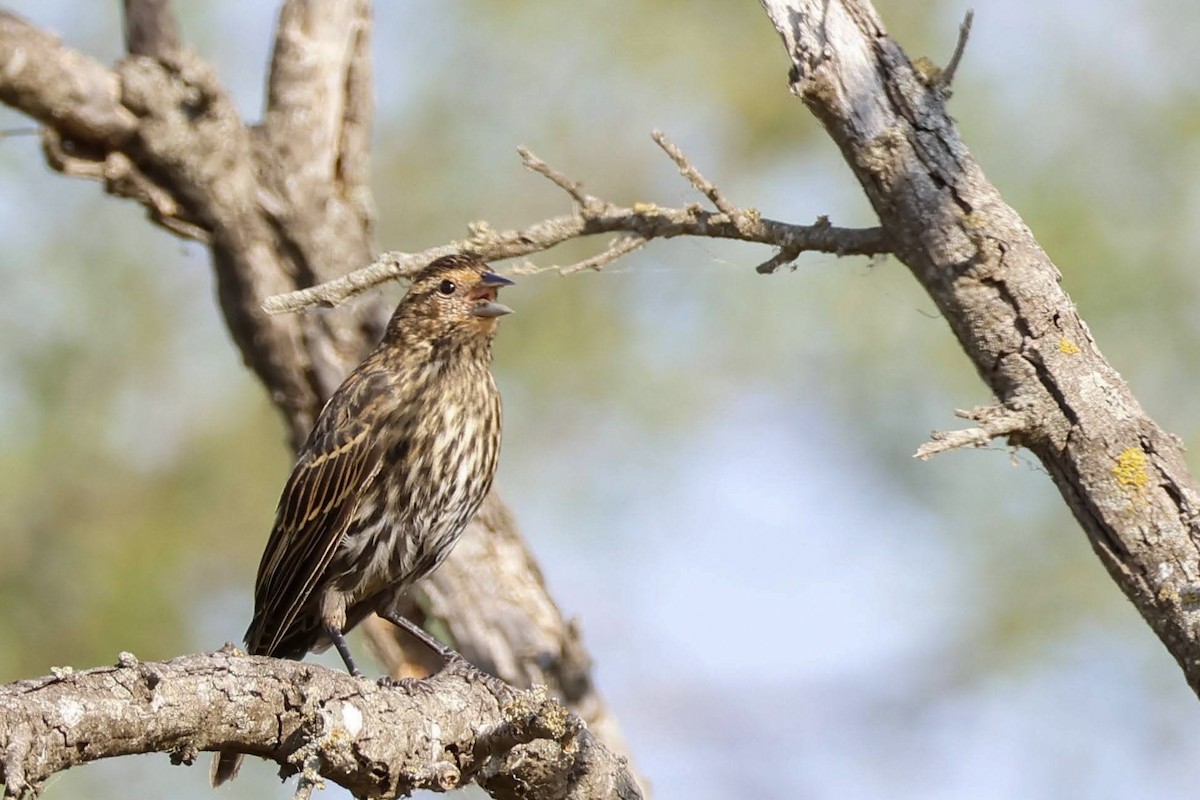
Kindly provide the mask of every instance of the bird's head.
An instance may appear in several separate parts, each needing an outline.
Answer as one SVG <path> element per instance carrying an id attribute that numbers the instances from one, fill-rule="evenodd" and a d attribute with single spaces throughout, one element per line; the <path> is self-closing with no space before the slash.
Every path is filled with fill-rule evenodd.
<path id="1" fill-rule="evenodd" d="M 408 291 L 400 303 L 388 327 L 388 336 L 404 338 L 415 336 L 427 341 L 477 339 L 490 340 L 495 334 L 498 318 L 513 311 L 496 300 L 498 289 L 514 282 L 493 272 L 487 264 L 474 256 L 458 254 L 437 259 L 415 276 Z"/>

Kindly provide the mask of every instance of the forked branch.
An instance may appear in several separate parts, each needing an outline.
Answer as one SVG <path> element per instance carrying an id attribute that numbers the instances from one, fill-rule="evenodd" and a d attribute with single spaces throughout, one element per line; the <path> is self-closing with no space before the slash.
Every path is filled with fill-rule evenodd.
<path id="1" fill-rule="evenodd" d="M 797 225 L 765 218 L 754 208 L 740 208 L 729 201 L 663 133 L 655 131 L 653 137 L 698 192 L 711 201 L 717 211 L 705 210 L 698 203 L 679 208 L 661 207 L 652 203 L 635 203 L 630 207 L 619 206 L 584 192 L 581 183 L 572 180 L 523 147 L 518 150 L 526 167 L 549 180 L 570 196 L 575 207 L 573 214 L 548 219 L 519 230 L 495 231 L 485 222 L 476 222 L 469 228 L 469 238 L 418 252 L 386 252 L 368 266 L 316 286 L 267 298 L 262 307 L 271 314 L 292 312 L 315 306 L 333 306 L 389 280 L 408 277 L 435 258 L 457 252 L 469 252 L 489 261 L 521 257 L 546 250 L 570 240 L 603 233 L 624 233 L 599 255 L 571 265 L 537 267 L 525 264 L 514 270 L 522 274 L 551 270 L 567 273 L 599 268 L 655 239 L 691 236 L 728 239 L 774 246 L 779 252 L 758 268 L 765 273 L 794 260 L 803 252 L 874 256 L 890 252 L 890 246 L 881 228 L 842 228 L 833 226 L 823 217 L 814 225 Z"/>

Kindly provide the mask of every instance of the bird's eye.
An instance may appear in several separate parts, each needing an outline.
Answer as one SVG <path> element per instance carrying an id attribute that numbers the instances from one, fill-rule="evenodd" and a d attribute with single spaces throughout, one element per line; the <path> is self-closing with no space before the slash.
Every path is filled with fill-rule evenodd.
<path id="1" fill-rule="evenodd" d="M 445 296 L 449 296 L 453 294 L 457 288 L 455 283 L 450 280 L 443 280 L 438 286 L 438 292 Z"/>

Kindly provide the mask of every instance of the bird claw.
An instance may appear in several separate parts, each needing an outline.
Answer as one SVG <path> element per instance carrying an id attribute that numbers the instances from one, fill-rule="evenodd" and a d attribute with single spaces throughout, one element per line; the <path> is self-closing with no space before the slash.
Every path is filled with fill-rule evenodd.
<path id="1" fill-rule="evenodd" d="M 433 694 L 435 690 L 430 685 L 428 680 L 409 677 L 396 678 L 389 675 L 378 678 L 377 685 L 382 688 L 403 690 L 407 695 L 428 695 Z"/>

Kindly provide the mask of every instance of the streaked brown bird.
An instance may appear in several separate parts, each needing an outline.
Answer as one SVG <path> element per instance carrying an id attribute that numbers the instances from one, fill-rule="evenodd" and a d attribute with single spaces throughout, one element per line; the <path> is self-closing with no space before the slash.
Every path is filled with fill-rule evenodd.
<path id="1" fill-rule="evenodd" d="M 379 346 L 353 371 L 322 409 L 284 488 L 257 576 L 254 615 L 244 638 L 250 654 L 296 659 L 334 644 L 351 674 L 360 675 L 343 635 L 373 612 L 409 629 L 437 650 L 440 646 L 394 610 L 395 599 L 444 561 L 491 486 L 501 439 L 501 400 L 489 367 L 498 318 L 512 311 L 495 300 L 499 288 L 512 283 L 472 256 L 456 255 L 437 259 L 417 275 L 393 315 Z M 215 787 L 235 776 L 242 755 L 222 751 L 215 760 L 211 779 Z"/>

